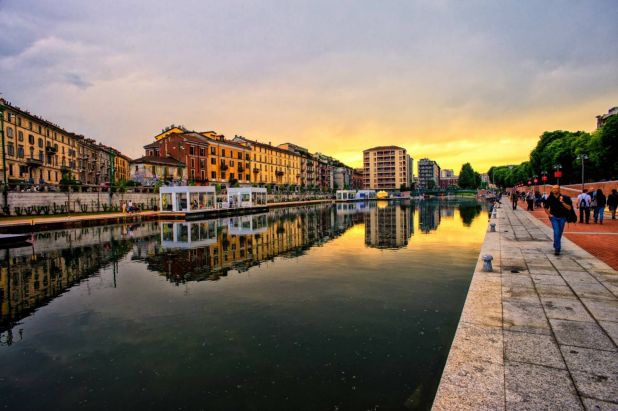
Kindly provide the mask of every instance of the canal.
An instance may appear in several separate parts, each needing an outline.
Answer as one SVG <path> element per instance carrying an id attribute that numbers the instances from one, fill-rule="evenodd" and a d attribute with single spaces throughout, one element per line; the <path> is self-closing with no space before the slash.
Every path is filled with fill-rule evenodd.
<path id="1" fill-rule="evenodd" d="M 0 409 L 137 409 L 278 410 L 401 410 L 430 408 L 437 388 L 487 226 L 487 211 L 473 200 L 448 202 L 426 201 L 400 205 L 383 202 L 322 205 L 276 209 L 264 214 L 185 223 L 150 222 L 132 225 L 115 225 L 37 233 L 33 246 L 0 251 Z"/>

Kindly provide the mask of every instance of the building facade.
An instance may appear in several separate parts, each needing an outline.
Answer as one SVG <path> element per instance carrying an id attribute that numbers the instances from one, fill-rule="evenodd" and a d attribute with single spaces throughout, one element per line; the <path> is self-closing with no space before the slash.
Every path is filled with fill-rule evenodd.
<path id="1" fill-rule="evenodd" d="M 293 152 L 283 148 L 263 143 L 240 136 L 235 136 L 232 141 L 242 145 L 250 150 L 250 156 L 252 164 L 251 173 L 251 182 L 257 184 L 273 184 L 279 186 L 285 185 L 292 186 L 300 186 L 301 182 L 301 156 Z"/>
<path id="2" fill-rule="evenodd" d="M 177 133 L 171 133 L 144 147 L 147 157 L 170 157 L 183 163 L 186 168 L 186 180 L 199 184 L 221 184 L 232 185 L 237 183 L 242 184 L 249 184 L 251 180 L 251 165 L 250 156 L 251 150 L 244 145 L 228 140 L 222 135 L 211 131 L 199 133 L 195 132 Z"/>
<path id="3" fill-rule="evenodd" d="M 436 161 L 425 158 L 418 160 L 418 184 L 420 189 L 431 189 L 440 187 L 440 175 L 441 171 L 439 166 Z"/>
<path id="4" fill-rule="evenodd" d="M 411 166 L 412 160 L 404 148 L 396 146 L 380 146 L 364 150 L 363 155 L 363 164 L 364 186 L 367 189 L 382 190 L 396 190 L 402 187 L 410 187 L 412 176 Z"/>
<path id="5" fill-rule="evenodd" d="M 130 179 L 142 185 L 147 187 L 156 185 L 158 182 L 182 184 L 186 184 L 186 177 L 184 171 L 185 167 L 184 163 L 171 157 L 145 156 L 131 161 L 130 166 Z"/>
<path id="6" fill-rule="evenodd" d="M 614 107 L 613 107 L 608 110 L 608 113 L 601 115 L 596 116 L 597 124 L 597 129 L 602 128 L 607 120 L 611 117 L 617 115 L 618 115 L 618 106 Z"/>
<path id="7" fill-rule="evenodd" d="M 73 134 L 48 121 L 26 111 L 0 98 L 0 111 L 2 115 L 2 127 L 5 139 L 5 143 L 3 149 L 6 163 L 4 171 L 8 184 L 58 185 L 63 177 L 75 180 L 77 172 L 77 145 Z"/>

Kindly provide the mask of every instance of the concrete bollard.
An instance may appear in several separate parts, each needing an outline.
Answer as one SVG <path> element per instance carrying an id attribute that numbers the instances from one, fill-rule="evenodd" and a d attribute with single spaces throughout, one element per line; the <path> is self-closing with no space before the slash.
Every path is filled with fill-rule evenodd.
<path id="1" fill-rule="evenodd" d="M 491 223 L 490 226 L 490 231 L 492 232 L 496 232 L 496 225 L 495 223 Z"/>
<path id="2" fill-rule="evenodd" d="M 483 266 L 483 271 L 486 272 L 492 272 L 493 270 L 492 263 L 493 257 L 490 255 L 485 255 L 481 257 L 484 263 Z"/>

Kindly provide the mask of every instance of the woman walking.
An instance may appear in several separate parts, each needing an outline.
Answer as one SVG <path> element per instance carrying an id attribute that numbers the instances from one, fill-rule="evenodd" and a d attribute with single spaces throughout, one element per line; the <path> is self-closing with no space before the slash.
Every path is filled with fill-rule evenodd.
<path id="1" fill-rule="evenodd" d="M 561 194 L 559 185 L 554 185 L 549 196 L 544 206 L 546 214 L 549 216 L 553 231 L 553 235 L 554 239 L 553 244 L 555 255 L 559 255 L 561 251 L 561 239 L 567 219 L 573 207 L 570 197 Z"/>
<path id="2" fill-rule="evenodd" d="M 598 220 L 600 224 L 603 224 L 604 209 L 607 201 L 603 191 L 599 188 L 596 192 L 595 198 L 596 202 L 596 206 L 594 208 L 594 212 L 593 216 L 595 225 Z"/>

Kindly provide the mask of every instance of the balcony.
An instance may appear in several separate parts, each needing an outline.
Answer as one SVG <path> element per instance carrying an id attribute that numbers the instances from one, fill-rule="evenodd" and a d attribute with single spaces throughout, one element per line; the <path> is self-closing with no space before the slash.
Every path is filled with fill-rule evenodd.
<path id="1" fill-rule="evenodd" d="M 46 154 L 53 155 L 57 154 L 57 148 L 52 146 L 46 146 L 45 149 Z"/>
<path id="2" fill-rule="evenodd" d="M 32 157 L 26 159 L 26 163 L 28 166 L 35 167 L 39 167 L 43 166 L 43 161 L 39 159 L 33 158 Z"/>

